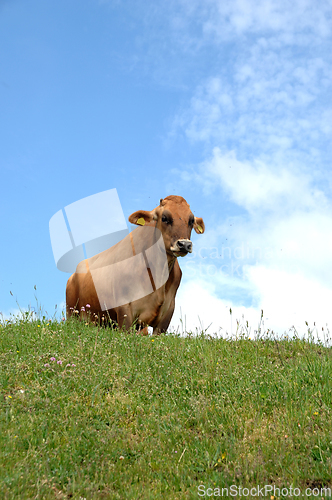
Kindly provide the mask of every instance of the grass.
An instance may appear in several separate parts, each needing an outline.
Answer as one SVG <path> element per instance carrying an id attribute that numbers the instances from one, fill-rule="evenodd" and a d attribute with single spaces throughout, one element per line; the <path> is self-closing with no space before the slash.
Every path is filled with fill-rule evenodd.
<path id="1" fill-rule="evenodd" d="M 27 313 L 24 320 L 2 322 L 0 329 L 0 429 L 0 490 L 2 499 L 169 499 L 195 499 L 203 497 L 202 484 L 216 495 L 216 488 L 247 488 L 268 485 L 279 487 L 268 498 L 283 498 L 281 488 L 315 488 L 323 499 L 320 488 L 332 486 L 332 350 L 320 343 L 294 338 L 275 341 L 271 338 L 252 340 L 242 334 L 237 340 L 217 339 L 203 335 L 183 337 L 172 335 L 146 337 L 84 324 L 72 319 L 66 322 L 30 319 Z"/>

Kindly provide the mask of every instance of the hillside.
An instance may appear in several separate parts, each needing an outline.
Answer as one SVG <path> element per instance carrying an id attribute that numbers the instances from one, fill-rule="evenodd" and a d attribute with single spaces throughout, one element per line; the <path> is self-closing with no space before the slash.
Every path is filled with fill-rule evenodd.
<path id="1" fill-rule="evenodd" d="M 210 336 L 175 336 L 145 337 L 79 323 L 75 319 L 65 322 L 24 320 L 3 322 L 0 328 L 0 374 L 1 388 L 0 481 L 3 499 L 105 498 L 124 499 L 187 499 L 226 496 L 236 491 L 238 496 L 248 496 L 247 489 L 266 486 L 267 498 L 286 498 L 285 488 L 298 488 L 302 496 L 309 487 L 316 498 L 326 498 L 323 488 L 332 487 L 332 349 L 307 340 L 287 339 L 276 341 L 271 337 L 254 341 L 242 336 L 236 340 L 216 339 Z"/>

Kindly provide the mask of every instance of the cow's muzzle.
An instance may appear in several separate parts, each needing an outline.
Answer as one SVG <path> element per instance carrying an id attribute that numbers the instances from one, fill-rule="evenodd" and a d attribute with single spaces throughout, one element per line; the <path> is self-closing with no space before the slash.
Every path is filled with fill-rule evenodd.
<path id="1" fill-rule="evenodd" d="M 192 253 L 192 243 L 190 240 L 184 239 L 180 239 L 176 241 L 176 243 L 169 249 L 177 256 L 184 256 L 188 254 L 188 253 Z"/>

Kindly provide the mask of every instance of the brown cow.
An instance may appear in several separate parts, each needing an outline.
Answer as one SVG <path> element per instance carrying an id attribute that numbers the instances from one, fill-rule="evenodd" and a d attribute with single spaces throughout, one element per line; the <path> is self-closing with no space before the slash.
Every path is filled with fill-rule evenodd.
<path id="1" fill-rule="evenodd" d="M 66 290 L 67 317 L 71 316 L 75 310 L 80 312 L 81 319 L 86 318 L 88 310 L 93 317 L 103 317 L 128 329 L 135 323 L 137 329 L 147 331 L 147 326 L 153 327 L 153 333 L 167 332 L 174 310 L 176 293 L 180 283 L 182 274 L 177 257 L 182 257 L 192 252 L 192 243 L 190 239 L 192 228 L 200 235 L 205 229 L 203 219 L 194 217 L 186 200 L 179 196 L 169 196 L 160 200 L 160 205 L 150 212 L 140 210 L 130 215 L 129 222 L 140 226 L 117 244 L 95 256 L 85 260 L 78 264 L 76 271 L 68 280 Z"/>

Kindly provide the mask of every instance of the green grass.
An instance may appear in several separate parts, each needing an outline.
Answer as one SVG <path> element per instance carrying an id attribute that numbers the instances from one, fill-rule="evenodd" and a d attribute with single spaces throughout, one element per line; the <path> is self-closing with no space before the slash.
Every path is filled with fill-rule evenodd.
<path id="1" fill-rule="evenodd" d="M 320 344 L 297 339 L 274 341 L 270 339 L 252 341 L 242 336 L 236 341 L 201 336 L 181 337 L 173 335 L 147 337 L 101 328 L 71 320 L 62 323 L 45 320 L 6 322 L 0 327 L 0 485 L 1 499 L 52 499 L 56 498 L 93 499 L 198 499 L 198 485 L 215 488 L 263 486 L 311 488 L 332 487 L 332 350 Z"/>

